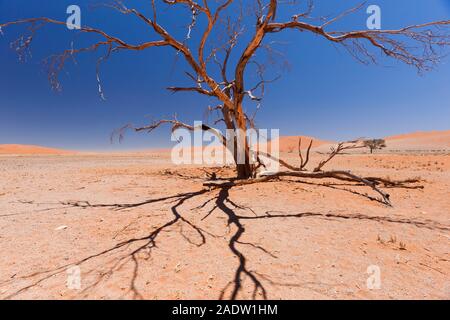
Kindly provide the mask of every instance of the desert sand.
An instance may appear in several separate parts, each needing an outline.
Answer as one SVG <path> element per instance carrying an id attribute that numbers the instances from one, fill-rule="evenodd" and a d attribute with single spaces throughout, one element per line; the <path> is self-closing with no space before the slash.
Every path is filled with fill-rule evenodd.
<path id="1" fill-rule="evenodd" d="M 387 143 L 399 143 L 392 149 L 371 154 L 349 154 L 338 156 L 326 169 L 346 169 L 365 176 L 379 176 L 401 179 L 421 177 L 423 189 L 384 189 L 390 193 L 393 205 L 389 207 L 375 200 L 371 189 L 335 181 L 296 179 L 214 190 L 204 189 L 205 171 L 215 171 L 220 178 L 233 175 L 229 168 L 203 168 L 199 166 L 172 166 L 168 152 L 125 153 L 121 154 L 0 155 L 0 299 L 217 299 L 318 299 L 450 299 L 450 155 L 444 151 L 449 141 L 435 135 L 429 137 L 433 147 L 427 152 L 427 138 L 423 135 L 390 138 Z M 374 266 L 380 270 L 379 289 L 367 288 L 368 273 Z M 78 265 L 81 277 L 81 289 L 68 287 L 74 267 Z M 298 162 L 296 152 L 282 152 L 282 157 L 292 163 Z M 311 162 L 313 166 L 324 156 L 314 151 Z M 419 153 L 409 152 L 411 145 L 422 147 Z M 394 148 L 404 151 L 395 154 Z"/>

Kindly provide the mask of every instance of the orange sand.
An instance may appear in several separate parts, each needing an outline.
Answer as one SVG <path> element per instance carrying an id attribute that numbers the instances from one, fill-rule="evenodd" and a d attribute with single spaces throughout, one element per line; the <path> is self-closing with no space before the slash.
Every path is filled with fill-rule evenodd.
<path id="1" fill-rule="evenodd" d="M 220 191 L 204 189 L 205 172 L 198 166 L 173 166 L 168 152 L 132 154 L 97 154 L 0 156 L 0 299 L 230 299 L 402 299 L 450 299 L 450 175 L 450 153 L 430 154 L 423 150 L 419 153 L 397 154 L 349 154 L 337 157 L 325 169 L 350 170 L 358 175 L 389 177 L 393 179 L 422 178 L 424 189 L 408 189 L 386 188 L 391 196 L 393 208 L 370 199 L 376 196 L 371 189 L 343 182 L 301 179 L 249 185 Z M 368 273 L 375 265 L 380 271 L 380 289 L 367 288 Z M 73 266 L 80 267 L 81 289 L 66 286 L 74 274 Z M 326 156 L 313 152 L 308 170 Z M 281 154 L 289 162 L 298 163 L 298 155 L 294 152 Z M 230 169 L 207 169 L 217 172 L 218 177 L 230 177 Z"/>

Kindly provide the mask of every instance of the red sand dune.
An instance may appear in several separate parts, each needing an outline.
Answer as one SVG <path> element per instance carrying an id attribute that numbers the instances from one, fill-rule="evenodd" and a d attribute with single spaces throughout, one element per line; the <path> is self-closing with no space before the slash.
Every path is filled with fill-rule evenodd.
<path id="1" fill-rule="evenodd" d="M 307 149 L 312 138 L 313 141 L 312 148 L 316 148 L 320 146 L 325 145 L 333 144 L 333 142 L 331 141 L 326 141 L 306 136 L 282 136 L 281 135 L 279 144 L 280 150 L 280 152 L 297 152 L 298 150 L 299 138 L 303 139 L 302 140 L 302 143 L 301 148 L 303 149 Z"/>
<path id="2" fill-rule="evenodd" d="M 391 149 L 395 148 L 402 149 L 450 149 L 450 130 L 446 131 L 440 131 L 418 132 L 387 137 L 385 138 L 387 145 L 387 147 Z"/>
<path id="3" fill-rule="evenodd" d="M 73 153 L 74 152 L 58 149 L 50 148 L 39 146 L 31 145 L 9 144 L 2 144 L 0 147 L 0 154 L 18 154 L 49 155 L 60 155 Z"/>

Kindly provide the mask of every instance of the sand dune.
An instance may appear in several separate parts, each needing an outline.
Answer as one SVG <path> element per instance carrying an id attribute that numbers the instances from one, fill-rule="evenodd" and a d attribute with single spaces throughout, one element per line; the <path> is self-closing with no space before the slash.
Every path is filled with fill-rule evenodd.
<path id="1" fill-rule="evenodd" d="M 419 132 L 390 136 L 385 138 L 387 146 L 386 151 L 400 150 L 401 151 L 411 150 L 415 151 L 426 150 L 450 150 L 450 130 L 446 131 L 439 131 Z M 313 140 L 313 150 L 321 152 L 327 152 L 331 146 L 335 145 L 337 142 L 322 140 L 307 136 L 281 136 L 279 142 L 280 152 L 295 153 L 298 149 L 298 144 L 299 138 L 302 138 L 302 150 L 307 148 L 312 138 Z M 0 154 L 17 154 L 40 155 L 59 155 L 72 154 L 75 152 L 66 150 L 45 147 L 33 145 L 7 144 L 0 144 Z M 150 150 L 135 151 L 138 152 L 153 152 L 170 153 L 171 149 L 154 149 Z M 194 153 L 205 149 L 204 148 L 192 148 Z M 223 151 L 221 146 L 213 147 L 218 151 Z"/>
<path id="2" fill-rule="evenodd" d="M 445 131 L 416 132 L 415 133 L 405 134 L 387 137 L 385 138 L 387 145 L 388 149 L 395 149 L 404 150 L 408 149 L 413 150 L 443 150 L 450 149 L 450 130 Z"/>
<path id="3" fill-rule="evenodd" d="M 69 151 L 60 149 L 50 148 L 40 146 L 32 145 L 9 144 L 0 144 L 0 154 L 18 154 L 41 155 L 54 155 L 73 154 L 74 152 Z"/>
<path id="4" fill-rule="evenodd" d="M 298 149 L 299 138 L 303 139 L 302 140 L 302 149 L 307 149 L 308 146 L 312 138 L 313 141 L 312 148 L 316 148 L 322 145 L 332 144 L 333 142 L 332 141 L 328 141 L 317 139 L 313 137 L 305 136 L 281 136 L 280 139 L 280 152 L 296 152 Z"/>

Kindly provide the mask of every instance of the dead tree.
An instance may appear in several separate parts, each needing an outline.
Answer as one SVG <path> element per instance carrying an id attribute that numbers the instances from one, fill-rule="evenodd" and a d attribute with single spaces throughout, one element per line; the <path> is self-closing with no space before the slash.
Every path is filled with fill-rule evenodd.
<path id="1" fill-rule="evenodd" d="M 362 4 L 334 17 L 312 19 L 313 5 L 312 0 L 305 4 L 287 1 L 271 0 L 238 1 L 230 0 L 214 1 L 200 0 L 150 0 L 150 14 L 145 14 L 137 9 L 127 7 L 125 3 L 117 1 L 105 6 L 121 14 L 131 16 L 142 21 L 155 35 L 154 40 L 143 40 L 138 43 L 132 43 L 107 32 L 100 27 L 81 26 L 79 30 L 80 34 L 95 34 L 102 39 L 94 42 L 89 46 L 80 48 L 70 48 L 47 59 L 48 75 L 51 84 L 54 88 L 59 89 L 58 75 L 64 67 L 65 63 L 81 53 L 103 49 L 105 53 L 97 62 L 97 76 L 100 95 L 103 97 L 103 91 L 98 73 L 100 64 L 111 55 L 125 50 L 140 51 L 158 47 L 169 47 L 185 59 L 190 70 L 185 72 L 192 85 L 185 87 L 174 86 L 167 89 L 175 93 L 194 93 L 217 99 L 216 107 L 208 107 L 208 111 L 217 111 L 218 117 L 213 123 L 223 122 L 226 129 L 242 131 L 244 138 L 240 142 L 236 137 L 232 142 L 237 174 L 238 179 L 248 179 L 254 177 L 257 165 L 252 163 L 249 143 L 245 135 L 248 129 L 254 127 L 255 114 L 249 114 L 243 105 L 254 101 L 259 107 L 267 84 L 277 79 L 265 79 L 265 63 L 258 60 L 261 55 L 256 55 L 257 51 L 266 50 L 273 52 L 271 45 L 276 34 L 289 30 L 314 34 L 344 48 L 358 61 L 364 63 L 375 63 L 378 55 L 383 55 L 417 68 L 419 72 L 430 70 L 438 63 L 443 55 L 441 51 L 450 44 L 449 20 L 435 21 L 386 30 L 339 30 L 333 27 L 336 22 L 363 8 Z M 34 39 L 35 33 L 47 25 L 57 25 L 65 28 L 65 22 L 47 17 L 40 17 L 0 23 L 0 27 L 3 32 L 15 25 L 28 25 L 27 32 L 11 45 L 21 56 L 26 55 Z M 175 7 L 183 7 L 190 22 L 186 29 L 186 36 L 178 39 L 160 23 L 159 15 L 163 10 L 168 16 Z M 193 130 L 194 128 L 175 119 L 165 119 L 135 129 L 139 131 L 151 131 L 162 124 L 171 124 L 174 128 L 181 127 Z M 284 21 L 278 20 L 277 13 L 280 5 L 290 6 L 292 13 L 291 19 Z M 251 66 L 255 66 L 254 72 L 260 80 L 250 85 L 247 76 Z M 193 48 L 189 40 L 196 31 L 200 40 Z M 244 154 L 244 161 L 238 164 L 237 157 L 238 153 Z M 332 157 L 318 166 L 314 171 L 318 172 Z M 203 126 L 201 130 L 210 130 L 214 126 Z M 221 141 L 225 144 L 226 138 L 220 135 Z M 308 159 L 300 166 L 303 170 Z"/>

